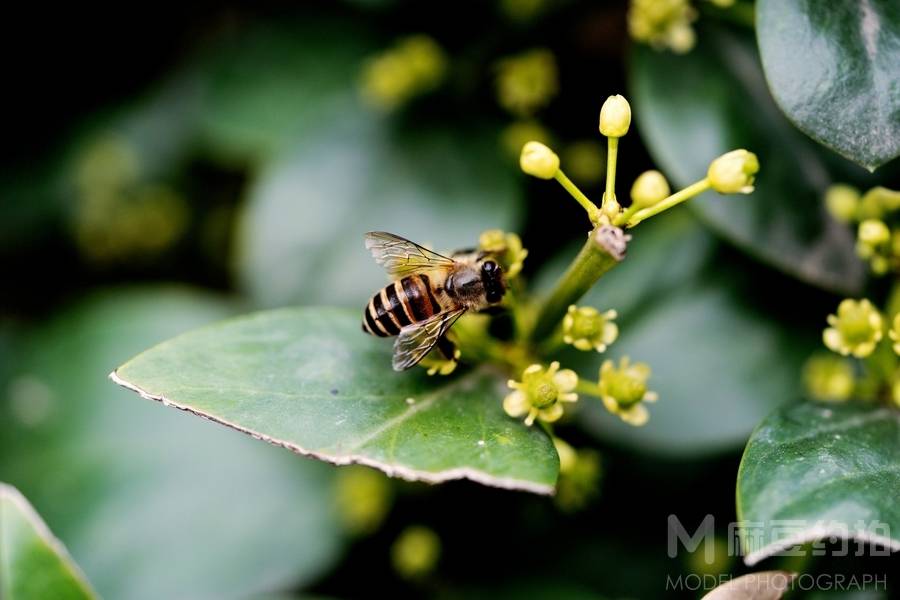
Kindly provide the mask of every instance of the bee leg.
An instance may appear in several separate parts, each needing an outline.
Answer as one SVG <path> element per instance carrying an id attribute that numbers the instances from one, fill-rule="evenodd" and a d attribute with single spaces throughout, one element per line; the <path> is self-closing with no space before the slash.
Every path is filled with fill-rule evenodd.
<path id="1" fill-rule="evenodd" d="M 430 355 L 425 357 L 419 364 L 426 368 L 429 375 L 448 375 L 454 371 L 458 364 L 458 360 L 460 356 L 460 352 L 454 343 L 444 335 L 436 341 L 435 346 L 442 356 L 442 358 Z"/>
<path id="2" fill-rule="evenodd" d="M 445 335 L 443 335 L 437 340 L 436 345 L 443 356 L 448 360 L 455 361 L 458 357 L 456 345 Z"/>

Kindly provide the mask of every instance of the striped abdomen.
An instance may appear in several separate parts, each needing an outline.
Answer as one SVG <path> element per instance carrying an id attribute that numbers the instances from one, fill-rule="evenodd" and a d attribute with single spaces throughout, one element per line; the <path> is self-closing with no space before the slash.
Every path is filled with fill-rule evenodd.
<path id="1" fill-rule="evenodd" d="M 444 310 L 431 287 L 433 283 L 425 273 L 406 277 L 389 285 L 373 296 L 366 307 L 362 327 L 365 332 L 382 337 L 397 335 L 403 327 L 426 320 L 435 314 Z"/>

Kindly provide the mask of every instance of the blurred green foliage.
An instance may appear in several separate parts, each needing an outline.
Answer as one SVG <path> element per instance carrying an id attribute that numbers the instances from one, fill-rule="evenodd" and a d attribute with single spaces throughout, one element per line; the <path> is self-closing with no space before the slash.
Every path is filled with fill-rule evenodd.
<path id="1" fill-rule="evenodd" d="M 8 141 L 0 184 L 0 252 L 5 278 L 0 293 L 0 479 L 21 488 L 105 598 L 235 598 L 267 593 L 360 597 L 372 592 L 443 597 L 660 597 L 668 576 L 697 571 L 686 556 L 666 558 L 664 530 L 669 513 L 695 526 L 708 513 L 722 525 L 735 518 L 734 481 L 741 446 L 765 413 L 800 398 L 800 369 L 837 299 L 832 290 L 885 295 L 854 254 L 852 232 L 825 213 L 821 196 L 832 181 L 897 187 L 896 160 L 872 175 L 805 138 L 778 110 L 767 88 L 748 28 L 701 4 L 695 49 L 678 57 L 626 42 L 626 2 L 505 0 L 480 7 L 361 1 L 337 4 L 225 6 L 180 23 L 169 12 L 148 21 L 162 29 L 142 52 L 147 56 L 171 45 L 153 69 L 133 46 L 114 55 L 129 31 L 121 22 L 72 20 L 80 39 L 95 38 L 127 83 L 110 76 L 74 83 L 48 107 L 45 87 L 32 99 L 23 83 L 20 105 L 35 104 Z M 589 405 L 560 428 L 576 447 L 596 447 L 602 459 L 602 486 L 583 510 L 562 515 L 552 501 L 460 483 L 433 488 L 393 481 L 349 491 L 330 468 L 143 400 L 108 383 L 105 374 L 139 351 L 185 330 L 251 309 L 304 303 L 359 307 L 385 281 L 362 246 L 362 232 L 383 228 L 445 250 L 475 244 L 481 230 L 518 230 L 529 252 L 523 275 L 546 289 L 585 232 L 577 210 L 559 189 L 520 177 L 512 159 L 525 139 L 551 139 L 574 178 L 592 192 L 601 180 L 605 152 L 594 132 L 601 99 L 628 90 L 638 134 L 623 138 L 618 171 L 621 191 L 643 170 L 659 167 L 675 186 L 702 177 L 710 158 L 736 145 L 757 151 L 762 166 L 755 195 L 745 198 L 699 198 L 686 210 L 640 227 L 627 261 L 590 294 L 585 303 L 619 310 L 622 335 L 611 352 L 650 362 L 659 396 L 647 428 L 633 429 Z M 359 87 L 366 64 L 412 34 L 432 37 L 448 60 L 439 85 L 427 86 L 390 111 L 368 105 Z M 440 537 L 440 561 L 430 575 L 405 581 L 391 566 L 390 545 L 413 524 L 423 524 Z M 104 63 L 79 44 L 61 45 L 23 29 L 52 53 L 46 64 Z M 807 568 L 818 572 L 890 571 L 897 561 L 821 561 Z M 551 53 L 523 78 L 507 80 L 502 64 L 539 47 Z M 359 493 L 380 497 L 367 517 L 341 506 Z M 571 358 L 584 376 L 596 377 L 599 359 Z M 742 573 L 738 560 L 721 568 Z"/>

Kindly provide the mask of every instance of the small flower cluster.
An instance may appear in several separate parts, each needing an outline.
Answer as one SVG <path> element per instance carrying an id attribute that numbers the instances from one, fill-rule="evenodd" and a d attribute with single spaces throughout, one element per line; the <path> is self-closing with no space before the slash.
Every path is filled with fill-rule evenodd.
<path id="1" fill-rule="evenodd" d="M 497 229 L 484 231 L 479 238 L 479 250 L 494 255 L 499 262 L 507 279 L 512 279 L 520 273 L 524 265 L 524 261 L 528 254 L 528 250 L 524 248 L 520 237 L 514 233 L 510 233 Z"/>
<path id="2" fill-rule="evenodd" d="M 623 209 L 614 192 L 619 139 L 628 133 L 631 123 L 631 106 L 624 97 L 617 95 L 607 98 L 600 110 L 598 130 L 607 140 L 606 185 L 602 203 L 599 208 L 563 173 L 559 156 L 544 143 L 534 139 L 524 144 L 520 156 L 520 167 L 526 173 L 540 179 L 556 179 L 585 210 L 597 232 L 606 231 L 608 238 L 620 241 L 622 248 L 604 247 L 616 262 L 624 257 L 624 244 L 628 238 L 618 227 L 632 227 L 651 217 L 709 189 L 725 194 L 750 193 L 760 164 L 754 154 L 742 149 L 731 151 L 712 161 L 705 178 L 673 194 L 665 177 L 658 171 L 648 171 L 639 176 L 631 187 L 631 203 Z M 532 364 L 522 371 L 521 381 L 509 380 L 509 386 L 514 390 L 504 400 L 504 410 L 513 417 L 524 416 L 526 424 L 555 422 L 564 415 L 564 403 L 577 401 L 577 391 L 599 398 L 606 409 L 628 423 L 637 426 L 645 424 L 650 416 L 645 404 L 656 401 L 657 394 L 647 389 L 650 367 L 643 363 L 633 363 L 625 356 L 617 364 L 610 360 L 602 362 L 597 382 L 580 381 L 574 371 L 563 369 L 554 360 L 547 369 L 539 363 Z M 615 310 L 600 311 L 593 307 L 570 304 L 562 316 L 561 341 L 581 351 L 605 352 L 618 336 Z M 506 243 L 501 232 L 487 232 L 480 243 L 483 250 L 495 247 L 500 253 L 506 245 L 515 250 L 521 249 L 520 243 Z"/>
<path id="3" fill-rule="evenodd" d="M 631 363 L 627 356 L 621 358 L 617 368 L 611 359 L 604 361 L 600 369 L 598 389 L 601 399 L 605 407 L 612 413 L 617 415 L 624 421 L 635 426 L 643 425 L 650 419 L 645 403 L 657 402 L 658 396 L 655 392 L 648 390 L 647 385 L 651 372 L 650 367 L 644 363 Z"/>
<path id="4" fill-rule="evenodd" d="M 151 261 L 163 254 L 181 240 L 188 231 L 191 218 L 190 207 L 186 198 L 173 187 L 163 181 L 148 181 L 138 148 L 125 138 L 115 134 L 108 134 L 91 141 L 77 153 L 73 170 L 75 208 L 72 212 L 72 230 L 79 250 L 85 258 L 99 265 L 109 265 L 129 261 Z"/>
<path id="5" fill-rule="evenodd" d="M 823 342 L 828 349 L 842 357 L 815 356 L 809 360 L 804 371 L 804 381 L 809 395 L 820 400 L 843 401 L 853 397 L 870 401 L 885 399 L 900 406 L 900 365 L 897 358 L 900 354 L 900 290 L 896 286 L 885 311 L 880 310 L 868 299 L 845 299 L 839 304 L 835 313 L 827 317 L 828 326 L 823 332 Z M 856 252 L 867 262 L 874 275 L 900 274 L 900 192 L 877 186 L 864 193 L 847 184 L 836 184 L 827 189 L 824 200 L 827 210 L 837 221 L 857 226 Z M 851 359 L 858 359 L 858 364 L 854 365 Z"/>
<path id="6" fill-rule="evenodd" d="M 561 169 L 559 156 L 543 143 L 533 139 L 523 146 L 520 157 L 520 166 L 525 173 L 541 179 L 555 179 L 587 210 L 589 218 L 596 224 L 610 224 L 621 227 L 633 227 L 642 221 L 710 189 L 723 194 L 748 194 L 754 192 L 754 181 L 760 165 L 755 154 L 744 149 L 735 149 L 711 161 L 705 178 L 673 194 L 664 176 L 655 170 L 645 172 L 636 179 L 631 189 L 631 202 L 629 208 L 623 210 L 615 195 L 615 178 L 619 139 L 628 133 L 631 122 L 631 107 L 624 97 L 617 95 L 608 97 L 600 110 L 599 131 L 608 139 L 607 166 L 607 183 L 600 209 L 573 185 Z"/>
<path id="7" fill-rule="evenodd" d="M 563 320 L 563 341 L 579 350 L 585 351 L 594 350 L 602 353 L 618 338 L 618 327 L 613 321 L 617 316 L 617 312 L 613 310 L 608 310 L 602 313 L 593 307 L 570 305 L 567 313 Z"/>
<path id="8" fill-rule="evenodd" d="M 533 49 L 520 54 L 502 59 L 497 64 L 496 88 L 498 101 L 501 106 L 515 116 L 521 118 L 531 117 L 540 109 L 547 105 L 558 94 L 558 71 L 554 55 L 548 49 Z"/>
<path id="9" fill-rule="evenodd" d="M 837 355 L 816 355 L 807 362 L 804 371 L 804 383 L 809 394 L 814 398 L 825 401 L 845 401 L 855 396 L 865 400 L 875 400 L 886 398 L 900 406 L 900 366 L 897 359 L 900 354 L 900 312 L 896 313 L 891 320 L 887 320 L 869 299 L 845 299 L 838 306 L 836 313 L 827 317 L 828 326 L 823 332 L 823 341 L 826 347 Z M 857 369 L 849 357 L 862 360 Z"/>
<path id="10" fill-rule="evenodd" d="M 873 273 L 877 275 L 884 275 L 891 271 L 900 272 L 900 192 L 881 187 L 875 187 L 862 194 L 857 189 L 845 184 L 835 184 L 828 189 L 825 196 L 826 206 L 834 218 L 842 222 L 857 225 L 857 254 L 868 262 Z"/>
<path id="11" fill-rule="evenodd" d="M 560 469 L 555 498 L 556 503 L 562 511 L 573 512 L 582 508 L 595 498 L 598 493 L 599 482 L 602 475 L 600 457 L 599 453 L 590 449 L 575 449 L 560 438 L 554 437 L 553 442 L 559 456 Z"/>
<path id="12" fill-rule="evenodd" d="M 522 381 L 508 380 L 508 387 L 515 390 L 504 398 L 503 408 L 512 417 L 525 416 L 525 424 L 531 426 L 537 418 L 549 424 L 560 419 L 564 412 L 563 403 L 577 401 L 578 396 L 574 391 L 579 380 L 575 372 L 569 369 L 560 370 L 560 363 L 554 360 L 546 370 L 541 364 L 532 364 L 522 372 Z"/>
<path id="13" fill-rule="evenodd" d="M 697 17 L 697 11 L 688 0 L 631 0 L 628 15 L 628 26 L 631 37 L 637 41 L 651 45 L 654 49 L 667 49 L 680 54 L 689 52 L 695 45 L 696 35 L 692 25 Z M 736 0 L 710 0 L 711 3 L 721 8 L 727 8 L 733 5 Z"/>
<path id="14" fill-rule="evenodd" d="M 407 103 L 412 99 L 434 89 L 443 81 L 448 67 L 446 55 L 440 46 L 431 38 L 425 35 L 414 35 L 398 40 L 392 47 L 369 59 L 364 66 L 361 79 L 362 94 L 365 100 L 377 108 L 384 110 L 393 110 Z"/>

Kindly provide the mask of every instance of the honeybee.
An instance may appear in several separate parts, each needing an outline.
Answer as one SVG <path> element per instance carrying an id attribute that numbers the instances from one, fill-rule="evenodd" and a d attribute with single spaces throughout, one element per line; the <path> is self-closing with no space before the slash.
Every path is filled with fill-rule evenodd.
<path id="1" fill-rule="evenodd" d="M 382 337 L 398 335 L 393 347 L 392 367 L 397 371 L 409 369 L 421 361 L 436 344 L 447 360 L 455 360 L 455 346 L 445 335 L 458 318 L 470 310 L 479 311 L 500 303 L 506 291 L 506 284 L 500 265 L 485 252 L 461 251 L 446 257 L 403 238 L 386 232 L 370 232 L 365 235 L 365 244 L 375 259 L 395 280 L 373 296 L 366 306 L 362 326 L 363 332 Z"/>

